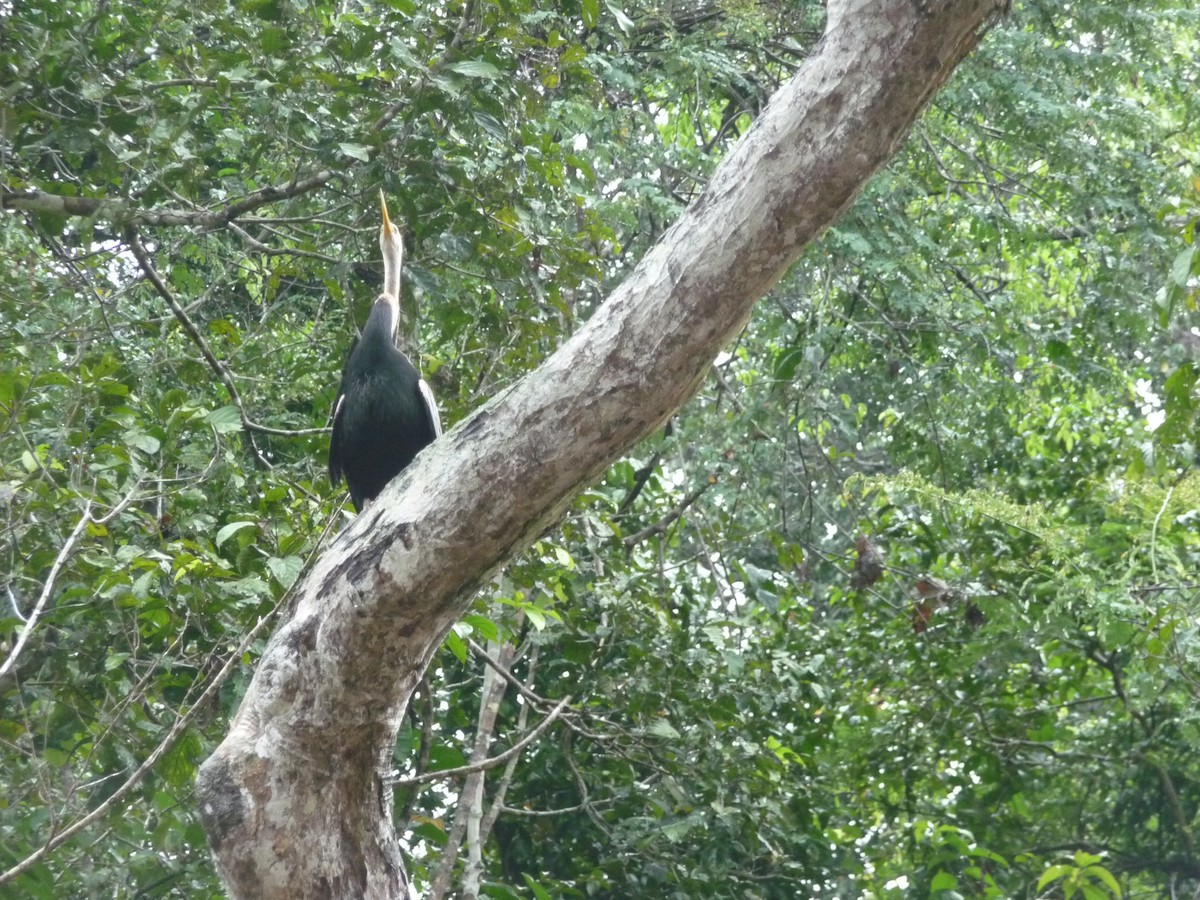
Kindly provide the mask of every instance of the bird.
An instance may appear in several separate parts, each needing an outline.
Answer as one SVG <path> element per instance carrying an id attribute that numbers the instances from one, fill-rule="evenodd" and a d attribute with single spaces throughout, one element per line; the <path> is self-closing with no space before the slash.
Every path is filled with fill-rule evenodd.
<path id="1" fill-rule="evenodd" d="M 389 217 L 386 199 L 380 190 L 382 221 L 379 240 L 384 265 L 383 292 L 376 297 L 360 338 L 346 360 L 334 406 L 328 470 L 331 484 L 337 487 L 344 475 L 355 510 L 360 513 L 425 447 L 441 435 L 441 423 L 433 392 L 416 367 L 396 344 L 400 313 L 399 300 L 403 247 L 399 230 Z"/>

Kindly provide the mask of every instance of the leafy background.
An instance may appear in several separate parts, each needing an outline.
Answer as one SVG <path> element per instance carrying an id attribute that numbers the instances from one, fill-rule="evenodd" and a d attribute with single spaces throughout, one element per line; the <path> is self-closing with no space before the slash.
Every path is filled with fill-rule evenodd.
<path id="1" fill-rule="evenodd" d="M 767 298 L 690 405 L 577 501 L 566 521 L 509 568 L 447 642 L 414 703 L 396 751 L 396 806 L 414 881 L 425 894 L 506 897 L 1187 897 L 1198 892 L 1200 480 L 1196 473 L 1200 179 L 1200 14 L 1184 2 L 1062 4 L 1024 0 L 989 36 L 930 107 L 902 152 Z M 0 508 L 3 512 L 0 624 L 0 892 L 20 896 L 220 897 L 193 803 L 195 769 L 221 738 L 288 587 L 349 518 L 344 496 L 325 481 L 326 421 L 344 354 L 379 282 L 376 193 L 382 187 L 407 237 L 405 303 L 423 364 L 451 424 L 544 359 L 596 306 L 703 186 L 713 167 L 819 38 L 825 9 L 817 2 L 464 4 L 38 0 L 0 4 L 0 323 Z M 411 778 L 504 753 L 552 715 L 550 724 L 481 780 Z M 463 841 L 458 798 L 470 788 L 485 796 L 487 842 Z M 487 674 L 486 653 L 524 690 Z"/>

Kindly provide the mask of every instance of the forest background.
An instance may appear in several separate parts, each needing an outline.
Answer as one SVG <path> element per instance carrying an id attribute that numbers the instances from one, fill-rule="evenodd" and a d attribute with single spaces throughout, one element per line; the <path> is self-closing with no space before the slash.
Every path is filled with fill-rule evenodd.
<path id="1" fill-rule="evenodd" d="M 1064 4 L 1020 1 L 934 101 L 900 154 L 770 294 L 691 404 L 575 502 L 568 516 L 485 590 L 432 665 L 395 751 L 395 803 L 414 882 L 428 895 L 742 897 L 1192 897 L 1200 890 L 1200 638 L 1200 478 L 1197 474 L 1200 252 L 1200 14 L 1183 2 Z M 192 796 L 197 767 L 223 737 L 286 591 L 350 516 L 343 492 L 326 483 L 327 419 L 343 357 L 379 284 L 376 191 L 384 188 L 409 245 L 405 288 L 424 367 L 451 424 L 535 366 L 571 334 L 704 185 L 708 173 L 822 34 L 821 3 L 624 4 L 338 3 L 0 2 L 0 373 L 2 542 L 0 617 L 0 892 L 21 896 L 221 897 Z M 570 706 L 482 778 L 412 780 L 514 749 L 569 695 Z"/>

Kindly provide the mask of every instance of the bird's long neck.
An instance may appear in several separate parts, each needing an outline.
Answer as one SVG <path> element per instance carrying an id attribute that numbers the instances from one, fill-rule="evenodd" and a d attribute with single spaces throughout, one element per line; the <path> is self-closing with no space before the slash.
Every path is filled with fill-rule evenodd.
<path id="1" fill-rule="evenodd" d="M 383 258 L 384 275 L 383 280 L 383 289 L 382 293 L 398 300 L 400 293 L 400 286 L 403 257 L 403 248 L 396 232 L 395 242 L 384 247 Z"/>

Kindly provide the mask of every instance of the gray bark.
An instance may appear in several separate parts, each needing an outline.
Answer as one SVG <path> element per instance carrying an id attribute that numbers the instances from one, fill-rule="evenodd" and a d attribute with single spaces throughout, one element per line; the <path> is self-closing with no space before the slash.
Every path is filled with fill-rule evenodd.
<path id="1" fill-rule="evenodd" d="M 719 350 L 736 335 L 761 297 L 809 242 L 848 206 L 867 179 L 895 152 L 919 113 L 1005 3 L 994 0 L 830 0 L 828 28 L 821 44 L 719 168 L 703 193 L 581 330 L 542 365 L 435 442 L 344 532 L 298 587 L 294 610 L 271 640 L 226 739 L 201 768 L 197 789 L 200 810 L 222 876 L 234 898 L 404 898 L 405 876 L 392 824 L 390 794 L 381 784 L 407 701 L 441 640 L 491 573 L 558 519 L 576 493 L 692 396 Z"/>

